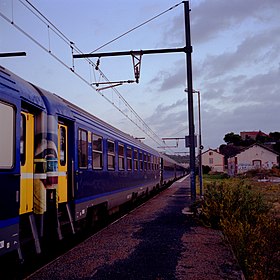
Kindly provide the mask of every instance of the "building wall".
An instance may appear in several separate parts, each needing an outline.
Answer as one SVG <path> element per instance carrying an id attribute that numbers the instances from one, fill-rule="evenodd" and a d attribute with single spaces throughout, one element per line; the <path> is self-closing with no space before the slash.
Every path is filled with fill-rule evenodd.
<path id="1" fill-rule="evenodd" d="M 202 156 L 202 165 L 211 167 L 211 171 L 216 172 L 224 172 L 224 156 L 216 151 L 211 149 L 209 149 L 209 150 L 203 153 Z"/>
<path id="2" fill-rule="evenodd" d="M 233 157 L 228 160 L 228 171 L 229 175 L 239 174 L 254 169 L 270 169 L 274 166 L 278 165 L 278 155 L 260 146 L 256 145 L 255 145 L 251 147 L 238 154 L 234 157 Z"/>
<path id="3" fill-rule="evenodd" d="M 230 157 L 232 158 L 228 158 L 228 167 L 227 171 L 229 176 L 235 176 L 233 175 L 237 174 L 237 157 Z"/>
<path id="4" fill-rule="evenodd" d="M 256 140 L 256 138 L 258 135 L 263 136 L 269 136 L 261 131 L 250 131 L 248 132 L 240 132 L 240 137 L 241 135 L 242 140 L 246 140 L 247 138 L 251 139 Z"/>

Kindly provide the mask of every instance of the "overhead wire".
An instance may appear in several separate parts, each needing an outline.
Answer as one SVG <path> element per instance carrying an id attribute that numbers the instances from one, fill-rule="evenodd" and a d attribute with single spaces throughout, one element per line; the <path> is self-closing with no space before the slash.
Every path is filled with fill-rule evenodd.
<path id="1" fill-rule="evenodd" d="M 53 31 L 62 39 L 67 43 L 72 41 L 58 29 L 53 23 L 38 10 L 30 1 L 26 0 L 24 0 L 29 5 L 26 5 L 23 1 L 23 0 L 17 0 L 20 2 L 32 13 L 40 20 L 42 21 L 42 18 L 50 25 L 53 27 Z M 33 12 L 36 11 L 36 13 Z"/>
<path id="2" fill-rule="evenodd" d="M 107 97 L 103 93 L 97 92 L 134 124 L 155 142 L 160 145 L 162 145 L 162 140 L 146 123 L 136 112 L 124 98 L 116 88 L 112 88 L 119 98 L 130 111 L 143 126 L 143 128 L 135 121 L 130 117 L 113 102 Z M 48 33 L 50 29 L 61 39 L 68 45 L 78 53 L 82 54 L 83 52 L 66 36 L 46 17 L 29 1 L 25 0 L 26 4 L 22 0 L 18 0 L 19 2 L 48 27 Z M 75 71 L 74 70 L 74 65 L 70 67 L 63 61 L 50 51 L 50 41 L 49 44 L 49 49 L 48 49 L 17 25 L 14 20 L 14 7 L 12 7 L 12 21 L 1 12 L 0 11 L 0 16 L 4 19 L 9 22 L 32 41 L 49 54 L 64 66 L 69 69 L 78 77 L 87 84 L 96 90 L 93 86 L 91 82 L 89 82 Z M 144 22 L 124 33 L 112 40 L 96 49 L 92 53 L 106 46 L 148 23 L 180 5 L 182 2 L 175 5 L 159 14 Z M 108 82 L 110 81 L 103 72 L 98 68 L 101 77 Z M 94 62 L 88 58 L 86 60 L 91 66 L 95 68 L 96 66 Z M 150 135 L 144 129 L 144 128 L 149 131 Z"/>
<path id="3" fill-rule="evenodd" d="M 90 52 L 91 54 L 114 42 L 128 34 L 143 26 L 159 17 L 179 6 L 179 5 L 183 3 L 184 2 L 181 2 L 177 4 L 164 11 L 148 20 L 147 20 L 140 24 L 135 27 L 134 27 L 113 39 L 97 48 L 91 52 Z"/>

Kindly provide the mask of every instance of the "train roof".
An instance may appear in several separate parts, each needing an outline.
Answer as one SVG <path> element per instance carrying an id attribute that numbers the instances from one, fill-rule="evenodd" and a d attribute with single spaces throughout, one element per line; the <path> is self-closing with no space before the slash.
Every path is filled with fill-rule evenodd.
<path id="1" fill-rule="evenodd" d="M 29 83 L 16 75 L 5 68 L 1 66 L 0 67 L 0 88 L 1 94 L 5 94 L 9 99 L 13 98 L 22 100 L 28 104 L 36 107 L 42 110 L 46 110 L 45 104 L 40 94 L 34 87 L 34 86 Z"/>
<path id="2" fill-rule="evenodd" d="M 143 149 L 152 153 L 160 154 L 156 150 L 145 144 L 139 140 L 115 127 L 97 117 L 85 110 L 81 108 L 67 100 L 55 94 L 52 95 L 54 95 L 65 103 L 72 112 L 75 119 L 79 117 L 85 119 L 85 118 L 93 122 L 94 122 L 95 126 L 99 127 L 101 129 L 105 130 L 105 132 L 110 133 L 110 135 L 114 136 L 121 139 L 120 140 L 130 141 L 129 142 L 130 144 Z"/>
<path id="3" fill-rule="evenodd" d="M 182 166 L 182 165 L 166 155 L 167 154 L 160 153 L 156 150 L 145 144 L 139 140 L 115 127 L 98 118 L 92 114 L 54 93 L 48 91 L 30 83 L 0 65 L 0 88 L 1 94 L 6 94 L 7 99 L 12 98 L 19 99 L 28 104 L 40 109 L 48 112 L 48 114 L 54 114 L 58 116 L 72 121 L 76 121 L 79 119 L 87 119 L 97 127 L 113 137 L 123 140 L 136 147 L 140 148 L 149 152 L 157 154 L 170 163 Z"/>
<path id="4" fill-rule="evenodd" d="M 49 114 L 56 115 L 70 120 L 74 120 L 74 118 L 73 114 L 71 110 L 65 102 L 58 96 L 52 93 L 37 86 L 33 85 L 36 89 L 41 95 L 43 99 Z"/>
<path id="5" fill-rule="evenodd" d="M 181 166 L 185 168 L 185 166 L 183 164 L 179 163 L 167 155 L 163 153 L 160 153 L 160 156 L 165 160 L 170 163 L 175 164 L 178 166 Z"/>

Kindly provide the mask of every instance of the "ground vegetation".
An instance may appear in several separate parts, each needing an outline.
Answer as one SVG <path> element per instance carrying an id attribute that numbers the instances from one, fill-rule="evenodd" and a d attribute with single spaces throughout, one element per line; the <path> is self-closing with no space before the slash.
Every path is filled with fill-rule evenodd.
<path id="1" fill-rule="evenodd" d="M 204 182 L 205 191 L 203 200 L 196 203 L 201 206 L 199 213 L 199 219 L 204 225 L 222 230 L 229 242 L 246 278 L 250 280 L 255 279 L 269 280 L 280 279 L 280 206 L 279 202 L 280 194 L 280 184 L 266 180 L 259 180 L 259 171 L 249 173 L 245 176 L 233 178 L 228 178 L 220 174 L 204 175 Z M 270 174 L 266 174 L 266 178 L 273 178 Z M 278 172 L 276 169 L 274 174 Z"/>

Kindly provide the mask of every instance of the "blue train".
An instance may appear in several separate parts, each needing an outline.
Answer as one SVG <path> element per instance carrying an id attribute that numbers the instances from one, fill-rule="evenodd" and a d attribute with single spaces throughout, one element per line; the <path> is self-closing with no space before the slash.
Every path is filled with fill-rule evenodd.
<path id="1" fill-rule="evenodd" d="M 138 140 L 115 128 L 58 96 L 27 82 L 6 69 L 0 66 L 0 194 L 0 256 L 12 251 L 18 251 L 19 257 L 23 258 L 21 249 L 26 236 L 30 235 L 34 252 L 40 253 L 42 249 L 41 242 L 45 239 L 63 239 L 63 228 L 66 224 L 73 234 L 84 225 L 92 224 L 105 213 L 110 214 L 118 211 L 119 207 L 161 188 L 166 184 L 186 174 L 186 169 L 168 157 L 159 153 Z"/>

